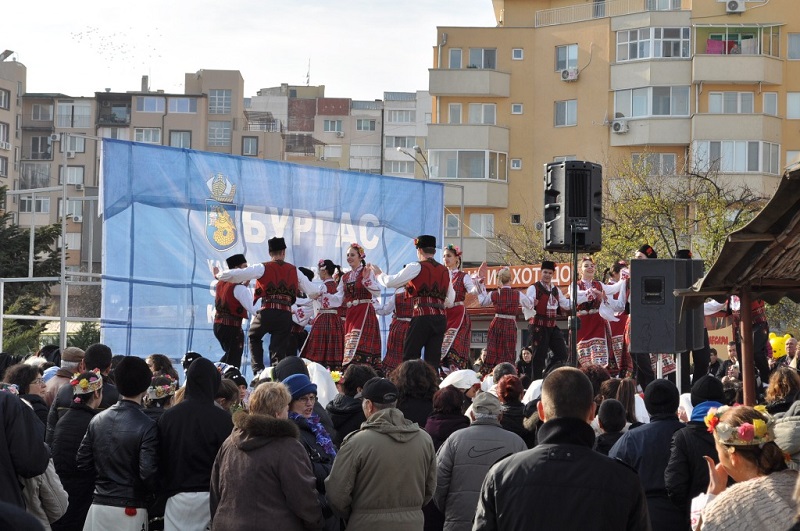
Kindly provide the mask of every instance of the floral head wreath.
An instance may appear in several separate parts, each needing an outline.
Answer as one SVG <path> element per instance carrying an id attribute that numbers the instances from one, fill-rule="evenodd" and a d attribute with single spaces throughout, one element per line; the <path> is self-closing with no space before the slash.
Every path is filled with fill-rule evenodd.
<path id="1" fill-rule="evenodd" d="M 751 422 L 747 422 L 735 427 L 725 422 L 720 421 L 721 416 L 731 408 L 727 406 L 722 407 L 710 409 L 704 420 L 709 432 L 715 435 L 721 444 L 732 446 L 757 446 L 762 447 L 765 443 L 774 441 L 773 426 L 774 422 L 771 416 L 767 414 L 765 406 L 756 406 L 755 409 L 769 420 L 755 419 Z"/>
<path id="2" fill-rule="evenodd" d="M 457 258 L 462 256 L 462 252 L 458 246 L 452 244 L 448 244 L 445 248 L 445 250 L 448 250 L 453 252 Z M 416 245 L 416 240 L 415 243 Z"/>
<path id="3" fill-rule="evenodd" d="M 151 385 L 147 390 L 147 398 L 150 400 L 155 400 L 164 398 L 174 395 L 178 387 L 178 381 L 167 375 L 160 375 L 158 378 L 162 377 L 168 379 L 169 383 L 158 385 Z"/>
<path id="4" fill-rule="evenodd" d="M 19 396 L 19 389 L 17 385 L 16 384 L 0 383 L 0 392 L 6 392 L 16 396 Z"/>
<path id="5" fill-rule="evenodd" d="M 71 387 L 72 385 L 73 395 L 82 395 L 102 389 L 103 385 L 103 379 L 98 369 L 95 369 L 90 376 L 81 377 L 82 373 L 75 373 L 70 381 Z"/>
<path id="6" fill-rule="evenodd" d="M 364 259 L 366 256 L 364 249 L 364 248 L 357 243 L 355 242 L 354 242 L 350 244 L 350 247 L 357 251 L 361 259 Z"/>
<path id="7" fill-rule="evenodd" d="M 591 255 L 585 255 L 581 258 L 581 262 L 588 261 L 592 263 L 593 264 L 595 264 L 595 262 Z"/>
<path id="8" fill-rule="evenodd" d="M 321 268 L 325 268 L 325 259 L 320 259 L 318 262 L 318 267 Z"/>

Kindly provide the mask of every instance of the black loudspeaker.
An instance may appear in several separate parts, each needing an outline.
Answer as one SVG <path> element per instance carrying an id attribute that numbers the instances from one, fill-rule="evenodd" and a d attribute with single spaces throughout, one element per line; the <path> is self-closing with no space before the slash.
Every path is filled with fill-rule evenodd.
<path id="1" fill-rule="evenodd" d="M 681 299 L 672 294 L 674 290 L 687 288 L 703 275 L 703 262 L 699 260 L 665 259 L 642 259 L 630 261 L 631 278 L 630 317 L 630 353 L 675 353 L 699 349 L 704 346 L 704 318 L 702 305 L 698 308 L 681 312 Z"/>
<path id="2" fill-rule="evenodd" d="M 566 161 L 546 164 L 544 180 L 544 219 L 545 217 L 544 249 L 549 251 L 566 252 L 595 252 L 601 250 L 602 196 L 602 167 L 594 163 L 582 161 Z"/>

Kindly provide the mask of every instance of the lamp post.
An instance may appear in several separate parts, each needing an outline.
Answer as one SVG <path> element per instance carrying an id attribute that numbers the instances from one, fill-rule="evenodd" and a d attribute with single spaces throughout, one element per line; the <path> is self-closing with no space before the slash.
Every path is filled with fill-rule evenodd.
<path id="1" fill-rule="evenodd" d="M 399 146 L 396 148 L 398 152 L 402 153 L 411 158 L 419 165 L 422 170 L 425 179 L 430 181 L 430 165 L 427 158 L 419 145 L 413 145 L 413 153 Z M 460 191 L 461 202 L 460 200 L 459 237 L 459 247 L 463 253 L 464 247 L 464 200 L 465 198 L 463 185 L 459 185 L 447 183 L 442 183 L 444 186 L 458 188 Z M 418 154 L 424 162 L 424 165 L 416 155 Z"/>

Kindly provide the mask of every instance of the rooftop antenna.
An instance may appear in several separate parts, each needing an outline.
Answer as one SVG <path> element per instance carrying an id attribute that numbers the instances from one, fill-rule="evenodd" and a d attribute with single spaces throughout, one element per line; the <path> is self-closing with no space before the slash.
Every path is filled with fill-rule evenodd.
<path id="1" fill-rule="evenodd" d="M 310 57 L 308 61 L 308 66 L 306 78 L 306 86 L 310 86 Z"/>

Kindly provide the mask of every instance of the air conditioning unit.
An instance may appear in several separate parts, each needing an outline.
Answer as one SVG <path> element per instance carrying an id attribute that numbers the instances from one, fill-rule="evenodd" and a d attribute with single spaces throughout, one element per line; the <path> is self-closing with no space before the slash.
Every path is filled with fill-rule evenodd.
<path id="1" fill-rule="evenodd" d="M 83 191 L 84 189 L 84 184 L 83 184 L 80 183 L 75 185 L 75 190 L 78 191 Z"/>
<path id="2" fill-rule="evenodd" d="M 109 107 L 111 106 L 111 102 L 106 100 L 102 102 L 102 107 Z"/>
<path id="3" fill-rule="evenodd" d="M 78 223 L 82 223 L 82 216 L 80 216 L 76 215 L 72 217 L 73 222 Z"/>
<path id="4" fill-rule="evenodd" d="M 561 71 L 561 80 L 569 82 L 570 81 L 578 81 L 579 72 L 577 68 L 568 68 Z"/>
<path id="5" fill-rule="evenodd" d="M 345 134 L 345 133 L 341 131 L 337 131 L 336 133 L 336 137 L 340 138 L 344 138 Z"/>
<path id="6" fill-rule="evenodd" d="M 0 142 L 0 149 L 8 151 L 12 150 L 11 149 L 11 144 L 8 142 Z"/>
<path id="7" fill-rule="evenodd" d="M 67 154 L 67 158 L 70 159 L 74 159 L 76 156 L 76 152 L 74 151 L 68 151 Z"/>
<path id="8" fill-rule="evenodd" d="M 58 141 L 60 140 L 60 134 L 58 133 L 51 133 L 49 137 L 49 138 L 51 142 Z"/>
<path id="9" fill-rule="evenodd" d="M 744 13 L 746 8 L 745 4 L 745 0 L 728 0 L 726 3 L 726 13 Z"/>
<path id="10" fill-rule="evenodd" d="M 611 124 L 611 131 L 616 134 L 623 134 L 627 133 L 629 129 L 628 124 L 626 120 L 614 120 Z"/>

